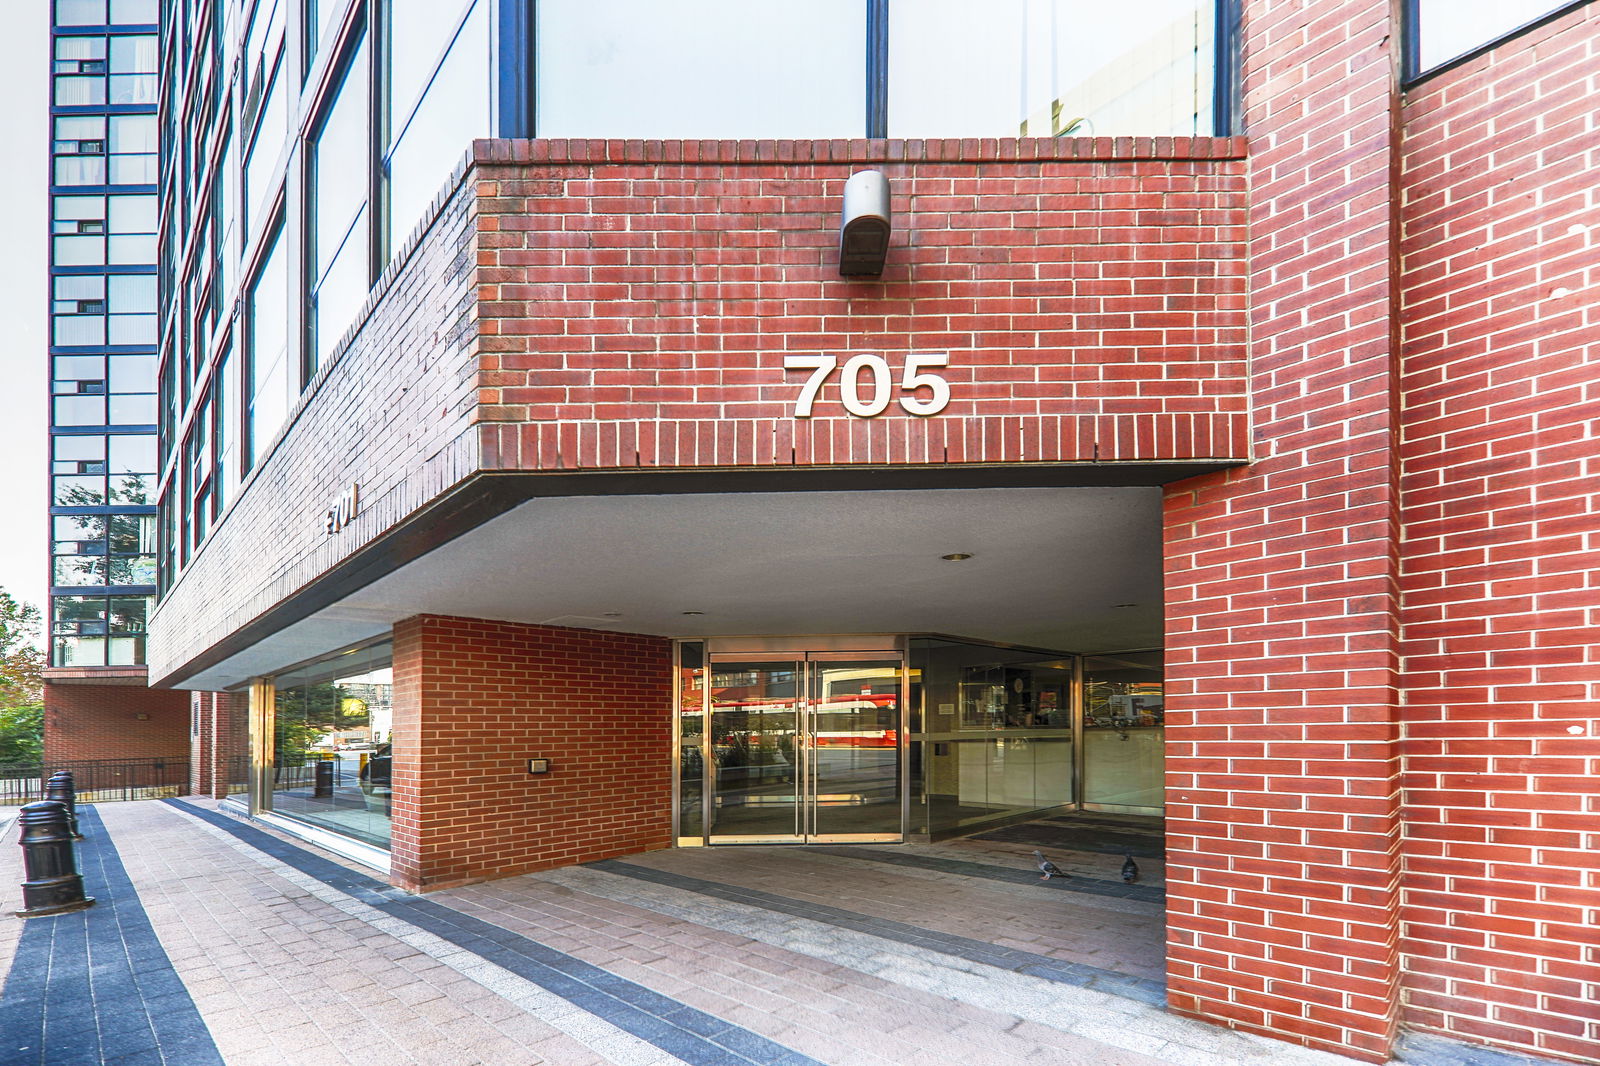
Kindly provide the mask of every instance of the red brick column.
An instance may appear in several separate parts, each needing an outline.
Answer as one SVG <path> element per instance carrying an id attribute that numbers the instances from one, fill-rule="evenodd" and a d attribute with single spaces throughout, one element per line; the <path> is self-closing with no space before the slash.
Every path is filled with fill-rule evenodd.
<path id="1" fill-rule="evenodd" d="M 189 791 L 192 796 L 212 796 L 215 778 L 214 749 L 215 720 L 217 709 L 214 693 L 190 692 L 190 722 Z"/>
<path id="2" fill-rule="evenodd" d="M 1394 50 L 1401 38 L 1388 0 L 1280 4 L 1248 0 L 1242 25 L 1246 131 L 1251 155 L 1251 384 L 1255 456 L 1250 468 L 1174 484 L 1166 500 L 1168 698 L 1169 1000 L 1174 1010 L 1377 1061 L 1386 1057 L 1397 1027 L 1399 882 L 1397 365 L 1393 187 L 1397 101 Z"/>
<path id="3" fill-rule="evenodd" d="M 670 643 L 659 637 L 421 615 L 394 627 L 393 882 L 406 888 L 425 889 L 666 847 L 671 843 Z M 527 774 L 527 759 L 549 758 L 549 774 Z"/>
<path id="4" fill-rule="evenodd" d="M 248 693 L 198 692 L 191 694 L 190 772 L 191 794 L 221 799 L 228 795 L 233 776 L 234 761 L 248 754 Z"/>
<path id="5" fill-rule="evenodd" d="M 213 694 L 216 700 L 212 738 L 213 765 L 211 797 L 219 799 L 225 798 L 232 793 L 232 786 L 243 783 L 244 779 L 235 770 L 249 757 L 249 690 Z"/>

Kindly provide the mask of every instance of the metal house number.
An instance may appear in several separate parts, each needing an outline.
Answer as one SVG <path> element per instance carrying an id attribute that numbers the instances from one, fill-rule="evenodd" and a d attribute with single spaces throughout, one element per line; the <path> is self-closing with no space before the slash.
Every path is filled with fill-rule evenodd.
<path id="1" fill-rule="evenodd" d="M 356 517 L 360 510 L 359 484 L 352 483 L 337 499 L 324 515 L 324 533 L 330 536 L 340 531 Z"/>
<path id="2" fill-rule="evenodd" d="M 809 418 L 823 385 L 837 369 L 840 373 L 839 387 L 840 403 L 852 416 L 868 418 L 882 414 L 895 399 L 907 413 L 918 416 L 930 416 L 942 412 L 951 400 L 950 384 L 940 375 L 928 372 L 929 368 L 948 367 L 948 352 L 908 353 L 904 361 L 896 398 L 893 372 L 885 357 L 874 353 L 857 354 L 847 359 L 841 367 L 835 355 L 788 355 L 783 362 L 786 370 L 810 370 L 811 374 L 802 388 L 795 406 L 794 418 Z M 918 395 L 918 389 L 928 389 L 928 396 Z"/>

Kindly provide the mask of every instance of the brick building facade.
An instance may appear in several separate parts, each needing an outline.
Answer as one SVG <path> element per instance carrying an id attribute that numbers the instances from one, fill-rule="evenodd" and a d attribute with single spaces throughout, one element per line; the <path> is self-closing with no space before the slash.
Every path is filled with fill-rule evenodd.
<path id="1" fill-rule="evenodd" d="M 45 757 L 52 763 L 158 759 L 167 758 L 182 762 L 189 758 L 191 697 L 189 693 L 147 688 L 142 672 L 119 684 L 110 684 L 102 673 L 80 683 L 58 677 L 48 684 L 44 724 Z"/>
<path id="2" fill-rule="evenodd" d="M 1126 723 L 1162 729 L 1171 1010 L 1378 1062 L 1405 1028 L 1579 1061 L 1600 1062 L 1596 1000 L 1593 739 L 1591 442 L 1594 129 L 1600 10 L 1582 3 L 1426 77 L 1401 79 L 1406 24 L 1389 0 L 1216 8 L 1237 18 L 1235 117 L 1189 135 L 719 140 L 536 137 L 506 116 L 473 145 L 416 226 L 400 225 L 348 330 L 303 364 L 281 419 L 246 425 L 247 466 L 218 508 L 194 457 L 230 454 L 203 397 L 228 388 L 230 344 L 252 352 L 283 228 L 315 227 L 311 194 L 285 178 L 283 203 L 242 222 L 240 290 L 173 426 L 165 485 L 171 562 L 152 630 L 152 675 L 161 685 L 234 695 L 199 698 L 196 789 L 244 796 L 253 815 L 348 836 L 400 886 L 420 890 L 679 844 L 717 843 L 710 821 L 734 809 L 700 767 L 786 780 L 788 749 L 755 761 L 761 728 L 712 736 L 718 715 L 767 713 L 750 680 L 762 655 L 794 658 L 794 697 L 833 668 L 862 715 L 914 704 L 891 728 L 923 792 L 978 765 L 939 747 L 1039 723 L 1074 703 L 1059 739 L 1087 742 L 1084 681 L 1104 658 L 1157 652 L 1156 684 L 1117 690 Z M 839 277 L 839 209 L 846 181 L 870 168 L 889 181 L 894 233 L 881 277 Z M 1041 650 L 1033 663 L 938 699 L 904 695 L 937 673 L 917 647 L 958 640 Z M 324 280 L 303 249 L 288 257 L 306 299 L 288 302 L 289 336 L 307 335 Z M 306 71 L 308 102 L 344 78 L 326 49 L 304 57 L 291 31 L 284 53 Z M 901 836 L 938 836 L 933 798 L 902 794 Z M 1082 754 L 1075 781 L 1034 806 L 1091 805 Z M 802 410 L 808 367 L 838 366 L 809 408 Z M 893 651 L 906 687 L 883 691 L 881 661 Z M 1040 732 L 1030 773 L 1052 772 Z M 200 499 L 216 521 L 183 525 Z"/>
<path id="3" fill-rule="evenodd" d="M 1600 16 L 1590 4 L 1415 87 L 1404 99 L 1402 243 L 1401 498 L 1405 540 L 1400 577 L 1404 704 L 1400 713 L 1405 821 L 1401 941 L 1409 1025 L 1581 1060 L 1595 1058 L 1594 858 L 1596 735 L 1592 597 L 1594 509 L 1585 473 L 1593 460 L 1585 408 L 1598 380 L 1593 369 L 1597 230 L 1592 86 L 1600 53 Z"/>

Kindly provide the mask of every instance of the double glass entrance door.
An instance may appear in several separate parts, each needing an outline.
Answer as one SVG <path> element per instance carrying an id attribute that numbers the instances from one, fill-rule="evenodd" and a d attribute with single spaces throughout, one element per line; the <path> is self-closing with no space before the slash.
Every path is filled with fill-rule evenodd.
<path id="1" fill-rule="evenodd" d="M 801 657 L 712 657 L 710 664 L 708 752 L 706 840 L 710 843 L 897 841 L 903 839 L 903 658 L 898 654 L 814 653 Z"/>

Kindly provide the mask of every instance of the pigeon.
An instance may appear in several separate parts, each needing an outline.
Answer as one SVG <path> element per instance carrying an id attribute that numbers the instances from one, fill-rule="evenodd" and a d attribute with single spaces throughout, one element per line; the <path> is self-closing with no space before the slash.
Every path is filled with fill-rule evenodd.
<path id="1" fill-rule="evenodd" d="M 1125 855 L 1125 860 L 1121 870 L 1121 878 L 1124 883 L 1131 883 L 1137 880 L 1139 876 L 1139 869 L 1130 853 Z"/>
<path id="2" fill-rule="evenodd" d="M 1068 876 L 1058 866 L 1044 857 L 1040 851 L 1034 849 L 1033 854 L 1038 859 L 1037 867 L 1042 873 L 1042 880 L 1048 880 L 1054 876 L 1064 877 Z"/>

